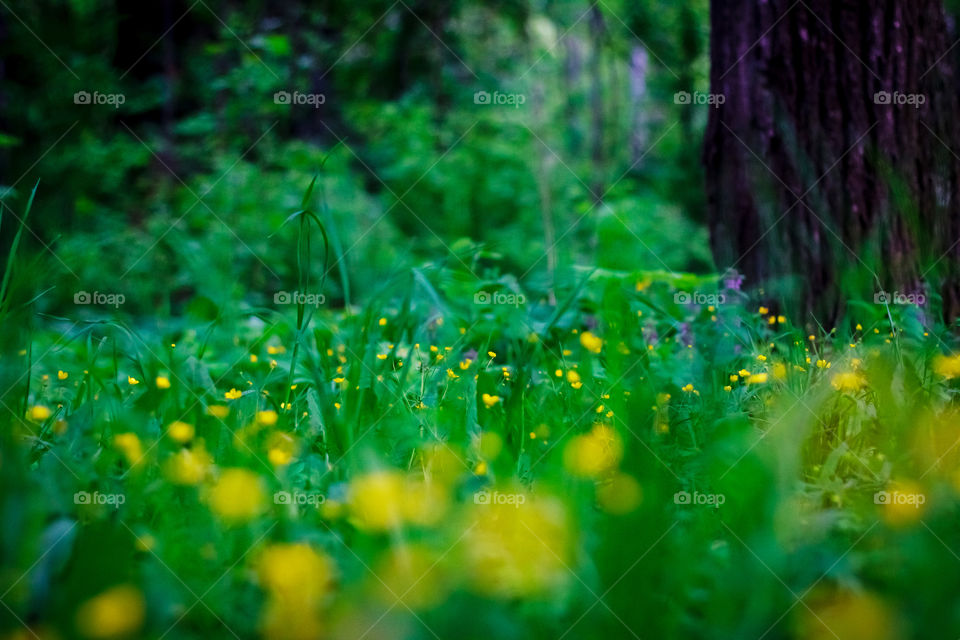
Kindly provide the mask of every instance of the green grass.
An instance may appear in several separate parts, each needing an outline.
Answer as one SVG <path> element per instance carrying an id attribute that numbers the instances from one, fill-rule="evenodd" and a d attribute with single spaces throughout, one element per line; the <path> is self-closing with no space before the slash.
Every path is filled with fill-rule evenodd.
<path id="1" fill-rule="evenodd" d="M 135 326 L 121 321 L 41 322 L 18 357 L 25 378 L 7 387 L 8 424 L 1 441 L 4 629 L 23 638 L 23 622 L 39 636 L 238 637 L 679 638 L 858 638 L 935 637 L 959 624 L 952 602 L 957 544 L 957 422 L 950 360 L 936 328 L 924 329 L 909 309 L 891 323 L 882 307 L 826 334 L 768 319 L 736 291 L 714 309 L 676 303 L 677 286 L 709 287 L 707 282 L 660 274 L 595 272 L 561 294 L 557 309 L 529 291 L 524 305 L 477 305 L 473 293 L 491 287 L 460 272 L 427 267 L 376 292 L 365 306 L 343 310 L 279 305 L 271 309 L 219 310 L 211 320 Z M 878 491 L 900 491 L 901 505 L 875 504 Z M 300 246 L 305 247 L 313 216 L 302 215 Z"/>

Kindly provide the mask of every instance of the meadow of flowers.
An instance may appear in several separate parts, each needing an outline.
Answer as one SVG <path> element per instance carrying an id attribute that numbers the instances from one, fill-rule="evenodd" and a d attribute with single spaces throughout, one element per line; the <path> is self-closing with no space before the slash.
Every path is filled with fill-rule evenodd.
<path id="1" fill-rule="evenodd" d="M 3 358 L 20 366 L 20 378 L 2 400 L 13 417 L 0 435 L 0 510 L 3 516 L 0 630 L 5 638 L 770 638 L 839 639 L 952 638 L 960 632 L 955 586 L 960 582 L 960 422 L 954 398 L 960 366 L 949 332 L 910 307 L 863 306 L 836 327 L 813 327 L 755 303 L 733 283 L 678 274 L 587 272 L 551 305 L 544 293 L 517 290 L 511 279 L 471 280 L 462 273 L 429 265 L 409 279 L 389 283 L 363 307 L 309 306 L 301 294 L 270 308 L 240 308 L 143 327 L 115 319 L 109 309 L 85 309 L 79 318 L 50 318 L 30 333 L 27 348 Z"/>

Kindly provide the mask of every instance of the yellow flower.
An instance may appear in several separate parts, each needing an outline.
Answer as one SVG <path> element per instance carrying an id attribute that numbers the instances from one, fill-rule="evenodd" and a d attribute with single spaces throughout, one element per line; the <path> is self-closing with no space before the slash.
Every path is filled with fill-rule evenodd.
<path id="1" fill-rule="evenodd" d="M 136 385 L 140 384 L 140 381 L 135 378 L 131 376 L 128 376 L 128 384 L 131 385 Z"/>
<path id="2" fill-rule="evenodd" d="M 35 405 L 28 410 L 28 416 L 32 421 L 41 422 L 47 419 L 52 415 L 52 411 L 47 407 L 43 405 Z"/>
<path id="3" fill-rule="evenodd" d="M 387 325 L 387 318 L 383 317 L 382 316 L 379 320 L 378 324 L 382 327 Z"/>
<path id="4" fill-rule="evenodd" d="M 140 462 L 143 456 L 143 450 L 140 440 L 136 434 L 132 433 L 121 433 L 114 436 L 113 445 L 121 451 L 131 466 L 133 466 Z"/>
<path id="5" fill-rule="evenodd" d="M 732 387 L 730 385 L 726 385 L 725 387 L 724 385 L 724 391 L 728 392 L 732 391 Z"/>
<path id="6" fill-rule="evenodd" d="M 401 521 L 401 508 L 403 497 L 403 478 L 397 471 L 375 471 L 355 478 L 350 483 L 348 502 L 352 519 L 359 528 L 367 530 L 382 531 L 398 526 Z"/>
<path id="7" fill-rule="evenodd" d="M 564 464 L 568 471 L 574 475 L 582 477 L 595 477 L 615 467 L 620 461 L 623 451 L 622 441 L 617 433 L 611 427 L 598 424 L 588 433 L 577 436 L 570 441 L 564 451 Z"/>
<path id="8" fill-rule="evenodd" d="M 277 432 L 272 435 L 269 440 L 267 445 L 268 449 L 268 458 L 271 464 L 275 466 L 284 466 L 290 463 L 294 458 L 296 451 L 296 440 L 289 434 L 281 432 Z"/>
<path id="9" fill-rule="evenodd" d="M 630 475 L 618 473 L 608 482 L 601 485 L 597 488 L 597 500 L 601 508 L 608 513 L 616 515 L 622 515 L 633 511 L 640 503 L 642 499 L 642 491 L 638 482 Z"/>
<path id="10" fill-rule="evenodd" d="M 498 493 L 494 495 L 512 502 L 491 501 L 487 503 L 474 505 L 463 528 L 467 532 L 457 552 L 463 553 L 464 574 L 469 578 L 474 589 L 487 595 L 511 599 L 526 595 L 545 594 L 571 578 L 568 567 L 572 561 L 573 546 L 568 515 L 562 501 L 551 497 L 533 497 L 518 493 Z"/>
<path id="11" fill-rule="evenodd" d="M 594 354 L 598 354 L 601 352 L 604 341 L 587 330 L 580 335 L 580 342 L 583 347 Z"/>
<path id="12" fill-rule="evenodd" d="M 694 391 L 694 385 L 691 383 L 686 384 L 681 390 L 685 392 L 690 392 Z"/>
<path id="13" fill-rule="evenodd" d="M 381 360 L 386 360 L 388 356 L 387 354 L 377 354 L 377 356 L 376 357 Z"/>
<path id="14" fill-rule="evenodd" d="M 863 388 L 866 384 L 866 380 L 861 374 L 854 372 L 845 372 L 836 374 L 831 378 L 831 383 L 834 388 L 841 391 L 854 392 Z"/>
<path id="15" fill-rule="evenodd" d="M 817 369 L 818 368 L 822 369 L 826 368 L 830 368 L 831 367 L 831 363 L 823 359 L 818 359 L 816 362 Z"/>
<path id="16" fill-rule="evenodd" d="M 265 493 L 258 475 L 248 470 L 240 468 L 225 469 L 208 494 L 209 505 L 214 512 L 226 521 L 239 522 L 252 519 L 262 512 L 265 502 Z"/>
<path id="17" fill-rule="evenodd" d="M 66 372 L 61 370 L 58 370 L 58 379 L 60 380 L 64 380 L 68 378 L 69 376 L 70 375 Z"/>
<path id="18" fill-rule="evenodd" d="M 772 370 L 772 374 L 774 378 L 779 381 L 785 380 L 787 375 L 787 370 L 785 364 L 781 362 L 778 362 L 773 365 Z"/>
<path id="19" fill-rule="evenodd" d="M 567 371 L 566 376 L 567 381 L 572 384 L 581 382 L 581 378 L 576 370 L 571 369 Z"/>
<path id="20" fill-rule="evenodd" d="M 730 382 L 734 382 L 738 381 L 739 377 L 737 374 L 731 374 L 729 377 Z"/>
<path id="21" fill-rule="evenodd" d="M 785 324 L 787 320 L 785 316 L 781 315 L 780 314 L 777 318 L 777 322 L 780 324 Z"/>
<path id="22" fill-rule="evenodd" d="M 207 412 L 212 416 L 219 419 L 224 419 L 229 413 L 229 407 L 222 405 L 211 405 L 207 407 Z"/>
<path id="23" fill-rule="evenodd" d="M 156 387 L 161 390 L 165 389 L 169 389 L 172 385 L 168 377 L 162 376 L 158 376 L 155 380 Z"/>
<path id="24" fill-rule="evenodd" d="M 496 405 L 501 400 L 499 396 L 495 395 L 491 395 L 483 392 L 482 396 L 482 400 L 485 406 L 489 409 Z"/>
<path id="25" fill-rule="evenodd" d="M 472 360 L 468 358 L 466 358 L 459 363 L 459 366 L 461 370 L 465 370 L 469 368 L 472 362 Z"/>
<path id="26" fill-rule="evenodd" d="M 225 399 L 230 400 L 238 399 L 242 396 L 242 392 L 234 388 L 230 388 L 232 389 L 224 394 Z"/>
<path id="27" fill-rule="evenodd" d="M 257 363 L 258 361 L 258 356 L 255 354 L 250 354 L 249 359 L 251 363 Z"/>
<path id="28" fill-rule="evenodd" d="M 809 598 L 805 597 L 804 602 L 810 600 L 810 605 L 798 618 L 798 633 L 793 637 L 805 640 L 856 640 L 860 639 L 881 640 L 896 640 L 904 638 L 900 631 L 900 621 L 894 609 L 886 602 L 864 590 L 842 590 L 834 588 L 822 588 L 814 592 Z"/>
<path id="29" fill-rule="evenodd" d="M 164 464 L 165 475 L 170 482 L 180 485 L 197 485 L 205 479 L 212 468 L 213 460 L 202 445 L 198 444 L 189 449 L 184 448 L 169 457 Z"/>
<path id="30" fill-rule="evenodd" d="M 767 360 L 766 356 L 762 354 L 758 355 L 757 356 L 757 360 L 762 362 Z"/>
<path id="31" fill-rule="evenodd" d="M 272 426 L 276 424 L 278 419 L 278 415 L 276 411 L 270 410 L 266 410 L 257 412 L 257 422 L 263 426 Z"/>
<path id="32" fill-rule="evenodd" d="M 759 314 L 762 315 L 766 315 L 770 312 L 768 308 L 764 306 L 760 306 L 758 310 Z"/>
<path id="33" fill-rule="evenodd" d="M 272 544 L 261 555 L 258 562 L 258 575 L 261 587 L 273 596 L 295 601 L 308 605 L 318 603 L 328 592 L 332 585 L 333 571 L 332 561 L 325 555 L 316 551 L 305 543 Z"/>
<path id="34" fill-rule="evenodd" d="M 193 439 L 195 433 L 195 429 L 193 425 L 180 421 L 175 421 L 169 425 L 167 435 L 172 439 L 180 443 L 186 443 Z"/>
<path id="35" fill-rule="evenodd" d="M 113 638 L 132 635 L 140 629 L 144 621 L 145 613 L 144 598 L 138 589 L 130 585 L 117 585 L 83 603 L 77 610 L 76 621 L 79 631 L 85 636 L 93 638 Z"/>
<path id="36" fill-rule="evenodd" d="M 742 378 L 747 378 L 751 375 L 750 371 L 749 371 L 745 369 L 741 369 L 738 373 L 738 375 Z"/>
<path id="37" fill-rule="evenodd" d="M 341 376 L 340 376 L 333 378 L 333 382 L 338 385 L 340 385 L 344 383 L 345 382 L 345 378 Z"/>
<path id="38" fill-rule="evenodd" d="M 960 354 L 952 356 L 938 356 L 933 363 L 933 370 L 939 375 L 948 379 L 952 379 L 960 377 Z"/>
<path id="39" fill-rule="evenodd" d="M 757 373 L 749 376 L 747 380 L 747 385 L 767 383 L 768 378 L 768 373 Z"/>
<path id="40" fill-rule="evenodd" d="M 488 351 L 487 354 L 490 358 L 494 358 L 496 357 L 496 353 L 493 351 Z"/>

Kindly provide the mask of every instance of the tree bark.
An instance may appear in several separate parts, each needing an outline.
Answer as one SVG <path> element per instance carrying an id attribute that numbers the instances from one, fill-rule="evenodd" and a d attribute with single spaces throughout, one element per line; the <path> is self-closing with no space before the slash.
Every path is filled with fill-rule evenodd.
<path id="1" fill-rule="evenodd" d="M 948 50 L 947 26 L 941 0 L 887 0 L 878 3 L 855 0 L 711 0 L 711 93 L 725 97 L 722 106 L 711 108 L 704 149 L 711 242 L 720 269 L 736 268 L 772 302 L 784 302 L 792 314 L 813 313 L 830 322 L 838 316 L 848 298 L 874 299 L 876 292 L 941 293 L 944 315 L 955 318 L 960 308 L 957 273 L 959 136 L 950 120 L 957 114 L 958 100 Z"/>

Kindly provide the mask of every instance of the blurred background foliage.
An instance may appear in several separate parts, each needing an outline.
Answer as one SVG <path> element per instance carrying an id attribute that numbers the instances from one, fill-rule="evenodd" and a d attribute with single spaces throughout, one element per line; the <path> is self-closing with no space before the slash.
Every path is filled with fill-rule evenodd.
<path id="1" fill-rule="evenodd" d="M 270 292 L 289 287 L 296 262 L 288 243 L 271 236 L 297 205 L 306 186 L 327 155 L 322 183 L 333 240 L 344 256 L 331 273 L 328 300 L 342 305 L 344 275 L 362 300 L 383 277 L 430 259 L 460 269 L 470 254 L 497 272 L 514 272 L 525 286 L 544 291 L 570 277 L 574 266 L 588 264 L 616 270 L 659 269 L 708 271 L 712 268 L 703 221 L 704 206 L 699 150 L 706 108 L 674 105 L 673 92 L 707 90 L 707 0 L 688 2 L 430 2 L 162 2 L 135 4 L 91 0 L 11 1 L 0 15 L 0 172 L 4 204 L 19 213 L 36 179 L 41 179 L 24 254 L 42 252 L 54 288 L 41 303 L 55 312 L 78 290 L 123 291 L 128 313 L 178 312 L 185 301 L 201 294 L 219 303 L 245 301 L 256 304 Z M 124 95 L 120 106 L 74 104 L 75 91 Z M 524 95 L 520 106 L 475 104 L 476 91 Z M 277 91 L 324 95 L 321 106 L 276 104 Z M 5 223 L 2 233 L 8 246 L 16 225 Z"/>

